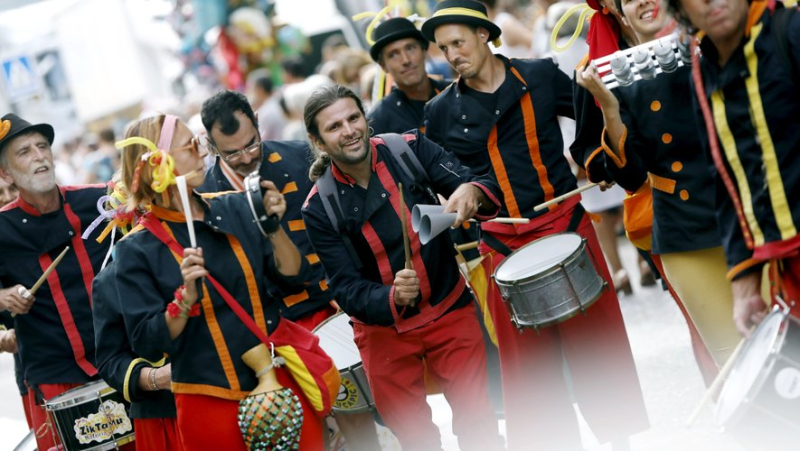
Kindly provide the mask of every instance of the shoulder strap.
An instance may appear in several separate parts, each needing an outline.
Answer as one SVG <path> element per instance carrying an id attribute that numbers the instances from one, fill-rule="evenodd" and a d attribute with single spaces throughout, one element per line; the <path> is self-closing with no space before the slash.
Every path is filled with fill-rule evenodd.
<path id="1" fill-rule="evenodd" d="M 210 273 L 206 278 L 214 287 L 226 303 L 233 311 L 242 322 L 259 340 L 265 344 L 270 345 L 271 342 L 265 332 L 258 328 L 255 322 L 235 299 Z M 157 219 L 150 214 L 143 219 L 142 224 L 148 230 L 158 239 L 163 243 L 169 247 L 172 252 L 183 258 L 183 248 L 165 231 L 163 227 Z M 198 292 L 198 296 L 203 296 L 202 292 Z"/>
<path id="2" fill-rule="evenodd" d="M 779 54 L 784 64 L 789 71 L 790 75 L 794 76 L 797 72 L 795 65 L 791 57 L 788 33 L 789 23 L 797 8 L 793 6 L 789 6 L 782 8 L 776 8 L 772 16 L 774 31 L 775 41 L 778 48 Z"/>
<path id="3" fill-rule="evenodd" d="M 316 184 L 319 195 L 328 218 L 336 233 L 342 236 L 346 249 L 351 258 L 359 271 L 363 265 L 353 245 L 349 235 L 339 199 L 335 181 L 330 167 L 328 167 L 321 177 L 317 180 Z"/>
<path id="4" fill-rule="evenodd" d="M 393 133 L 386 133 L 375 136 L 384 141 L 393 156 L 403 170 L 414 182 L 411 190 L 420 189 L 427 194 L 433 204 L 439 204 L 438 195 L 430 188 L 430 179 L 425 169 L 402 135 Z"/>

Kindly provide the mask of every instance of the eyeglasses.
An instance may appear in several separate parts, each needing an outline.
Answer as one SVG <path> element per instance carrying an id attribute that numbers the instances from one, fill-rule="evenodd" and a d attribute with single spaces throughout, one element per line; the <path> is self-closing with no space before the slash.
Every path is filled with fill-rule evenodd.
<path id="1" fill-rule="evenodd" d="M 207 140 L 209 146 L 227 163 L 235 164 L 239 162 L 246 153 L 251 156 L 256 156 L 261 147 L 261 140 L 260 133 L 257 132 L 254 143 L 242 149 L 224 154 L 215 144 L 209 136 Z"/>
<path id="2" fill-rule="evenodd" d="M 196 155 L 200 156 L 200 144 L 199 139 L 201 139 L 197 136 L 194 136 L 188 145 L 177 148 L 173 150 L 173 152 L 176 150 L 181 150 L 185 149 L 190 150 Z"/>

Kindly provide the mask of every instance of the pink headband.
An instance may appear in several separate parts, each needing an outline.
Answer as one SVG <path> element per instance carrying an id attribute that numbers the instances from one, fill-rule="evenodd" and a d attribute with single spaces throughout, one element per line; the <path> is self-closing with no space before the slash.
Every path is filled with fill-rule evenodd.
<path id="1" fill-rule="evenodd" d="M 159 140 L 157 146 L 157 148 L 166 152 L 169 152 L 172 140 L 178 119 L 175 115 L 166 115 L 162 127 Z"/>

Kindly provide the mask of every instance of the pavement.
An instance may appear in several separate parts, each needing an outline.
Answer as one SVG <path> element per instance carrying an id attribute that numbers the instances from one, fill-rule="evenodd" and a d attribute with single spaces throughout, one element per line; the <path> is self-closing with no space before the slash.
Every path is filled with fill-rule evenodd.
<path id="1" fill-rule="evenodd" d="M 628 268 L 635 285 L 633 295 L 620 297 L 620 301 L 652 428 L 630 438 L 631 450 L 639 451 L 744 451 L 743 447 L 720 431 L 713 421 L 713 405 L 704 408 L 695 424 L 690 428 L 685 426 L 685 422 L 705 392 L 703 381 L 694 361 L 686 325 L 674 301 L 658 287 L 641 288 L 637 283 L 638 279 L 635 251 L 626 240 L 620 239 L 623 264 Z M 23 411 L 13 376 L 13 360 L 9 354 L 0 354 L 0 451 L 11 450 L 27 434 Z M 458 450 L 457 442 L 450 429 L 451 413 L 444 398 L 440 395 L 429 397 L 435 421 L 442 431 L 445 451 Z M 587 426 L 583 422 L 582 437 L 585 451 L 611 451 L 611 445 L 598 443 Z"/>

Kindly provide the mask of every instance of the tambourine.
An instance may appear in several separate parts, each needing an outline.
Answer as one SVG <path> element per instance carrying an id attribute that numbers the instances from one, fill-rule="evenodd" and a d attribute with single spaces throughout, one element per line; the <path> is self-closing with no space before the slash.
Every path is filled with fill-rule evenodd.
<path id="1" fill-rule="evenodd" d="M 262 199 L 267 191 L 260 186 L 261 180 L 260 176 L 256 171 L 244 178 L 244 185 L 248 203 L 255 222 L 262 234 L 266 237 L 276 232 L 280 226 L 280 222 L 277 216 L 273 214 L 268 216 Z"/>

